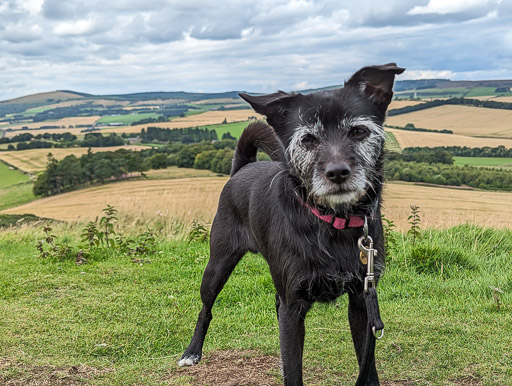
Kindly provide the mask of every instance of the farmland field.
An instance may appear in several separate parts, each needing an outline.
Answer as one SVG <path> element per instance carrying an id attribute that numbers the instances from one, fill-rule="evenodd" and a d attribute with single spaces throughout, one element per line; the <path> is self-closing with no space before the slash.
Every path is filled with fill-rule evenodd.
<path id="1" fill-rule="evenodd" d="M 512 168 L 512 158 L 496 157 L 463 157 L 457 156 L 453 158 L 455 162 L 454 165 L 459 166 L 469 165 L 470 166 L 482 166 L 489 167 L 508 168 Z"/>
<path id="2" fill-rule="evenodd" d="M 210 223 L 215 213 L 219 195 L 228 177 L 211 177 L 209 178 L 187 178 L 171 180 L 128 181 L 99 186 L 41 199 L 16 208 L 11 208 L 2 212 L 16 214 L 29 213 L 42 217 L 46 217 L 69 221 L 87 221 L 95 218 L 102 208 L 109 204 L 116 206 L 121 216 L 129 222 L 137 218 L 143 223 L 150 223 L 151 221 L 177 219 L 189 225 L 195 218 Z M 388 183 L 385 189 L 383 210 L 387 218 L 394 220 L 400 229 L 409 229 L 407 217 L 410 213 L 410 205 L 419 205 L 422 212 L 422 224 L 427 227 L 447 227 L 468 222 L 487 226 L 510 227 L 510 219 L 501 214 L 512 211 L 512 193 L 475 190 L 466 190 L 414 185 L 405 183 Z"/>
<path id="3" fill-rule="evenodd" d="M 488 146 L 495 147 L 503 145 L 507 148 L 512 148 L 512 139 L 487 138 L 482 138 L 466 136 L 454 134 L 448 134 L 425 132 L 411 131 L 386 128 L 386 131 L 393 133 L 401 147 L 401 148 L 410 147 L 425 147 L 448 146 L 466 146 L 471 148 Z"/>
<path id="4" fill-rule="evenodd" d="M 45 133 L 56 133 L 71 132 L 74 134 L 84 129 L 85 128 L 79 128 L 75 129 L 74 126 L 79 125 L 92 125 L 101 117 L 97 116 L 83 116 L 81 117 L 69 117 L 60 119 L 53 121 L 46 121 L 34 123 L 22 123 L 10 125 L 5 125 L 3 129 L 11 128 L 18 131 L 6 131 L 6 137 L 12 137 L 21 133 L 30 133 L 34 135 Z M 23 126 L 27 126 L 30 129 L 36 129 L 42 126 L 59 126 L 59 129 L 24 130 L 19 131 Z M 73 126 L 73 128 L 69 128 L 69 126 Z"/>
<path id="5" fill-rule="evenodd" d="M 131 125 L 131 123 L 144 119 L 151 118 L 158 118 L 161 114 L 153 113 L 142 113 L 138 114 L 132 114 L 120 115 L 104 116 L 99 119 L 96 123 L 103 124 L 120 123 L 124 125 Z"/>
<path id="6" fill-rule="evenodd" d="M 219 139 L 222 138 L 222 135 L 228 132 L 236 138 L 239 138 L 243 131 L 249 124 L 252 121 L 243 121 L 241 122 L 236 122 L 224 124 L 210 125 L 203 126 L 200 128 L 206 128 L 215 130 Z"/>
<path id="7" fill-rule="evenodd" d="M 497 109 L 452 105 L 444 105 L 414 112 L 388 117 L 386 123 L 391 126 L 399 126 L 403 127 L 408 123 L 413 123 L 416 127 L 430 129 L 447 129 L 452 130 L 455 134 L 471 136 L 507 138 L 512 139 L 512 110 Z"/>
<path id="8" fill-rule="evenodd" d="M 0 161 L 0 189 L 9 186 L 29 181 L 29 176 L 17 170 L 12 169 L 7 165 L 3 162 Z"/>
<path id="9" fill-rule="evenodd" d="M 47 157 L 48 153 L 52 153 L 54 157 L 58 160 L 62 159 L 69 155 L 73 154 L 78 157 L 88 152 L 88 148 L 84 147 L 78 148 L 59 148 L 33 149 L 17 151 L 12 151 L 0 152 L 0 159 L 14 166 L 19 169 L 29 173 L 37 173 L 44 170 L 47 162 Z M 91 148 L 91 152 L 99 152 L 114 151 L 120 149 L 125 149 L 137 151 L 148 148 L 148 146 L 116 146 L 114 147 L 99 147 Z"/>
<path id="10" fill-rule="evenodd" d="M 209 111 L 194 115 L 172 119 L 170 122 L 161 122 L 141 125 L 113 128 L 106 128 L 101 131 L 104 133 L 139 133 L 142 128 L 147 128 L 148 126 L 164 128 L 172 128 L 202 127 L 206 125 L 217 125 L 222 123 L 226 119 L 228 123 L 233 122 L 247 121 L 251 117 L 263 118 L 252 110 L 245 110 Z"/>
<path id="11" fill-rule="evenodd" d="M 4 163 L 0 161 L 0 209 L 2 209 L 23 204 L 35 198 L 32 192 L 32 187 L 33 185 L 30 181 L 29 176 L 17 170 L 10 169 L 10 167 Z"/>
<path id="12" fill-rule="evenodd" d="M 419 104 L 424 103 L 423 101 L 413 100 L 392 100 L 392 101 L 388 107 L 388 110 L 390 110 Z"/>

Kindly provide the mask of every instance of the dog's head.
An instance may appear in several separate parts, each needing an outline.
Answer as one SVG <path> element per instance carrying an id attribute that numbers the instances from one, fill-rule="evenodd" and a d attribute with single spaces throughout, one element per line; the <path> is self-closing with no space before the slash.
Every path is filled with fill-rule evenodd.
<path id="1" fill-rule="evenodd" d="M 364 67 L 353 75 L 343 88 L 306 94 L 280 92 L 261 96 L 239 95 L 245 100 L 259 113 L 265 115 L 269 124 L 273 127 L 283 144 L 291 173 L 299 178 L 306 190 L 309 199 L 318 204 L 336 210 L 356 204 L 366 193 L 382 183 L 381 165 L 385 135 L 382 126 L 387 108 L 393 96 L 392 88 L 395 76 L 405 70 L 391 63 L 385 65 Z"/>

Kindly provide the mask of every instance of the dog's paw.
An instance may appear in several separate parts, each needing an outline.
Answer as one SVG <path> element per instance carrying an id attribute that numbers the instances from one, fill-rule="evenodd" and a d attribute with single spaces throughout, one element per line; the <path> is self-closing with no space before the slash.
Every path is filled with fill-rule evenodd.
<path id="1" fill-rule="evenodd" d="M 192 366 L 196 364 L 200 361 L 201 357 L 198 355 L 190 354 L 186 354 L 179 360 L 178 365 L 179 366 L 181 367 L 186 366 Z"/>

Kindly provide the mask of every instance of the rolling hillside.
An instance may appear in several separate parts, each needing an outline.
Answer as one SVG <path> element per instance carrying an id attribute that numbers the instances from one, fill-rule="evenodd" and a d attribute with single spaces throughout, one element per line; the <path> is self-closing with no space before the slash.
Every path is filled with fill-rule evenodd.
<path id="1" fill-rule="evenodd" d="M 190 225 L 195 218 L 210 224 L 216 211 L 219 195 L 228 177 L 199 177 L 170 180 L 128 181 L 94 187 L 40 199 L 18 207 L 5 210 L 0 213 L 20 214 L 27 213 L 68 221 L 86 221 L 93 220 L 107 204 L 115 205 L 123 221 L 130 222 L 137 218 L 148 224 L 158 221 L 179 221 Z M 468 222 L 485 226 L 510 227 L 510 219 L 501 213 L 512 212 L 512 193 L 455 189 L 415 185 L 403 183 L 388 183 L 385 190 L 383 211 L 387 218 L 393 219 L 400 229 L 409 229 L 408 218 L 410 211 L 410 205 L 419 205 L 422 212 L 422 223 L 424 227 L 447 227 Z"/>
<path id="2" fill-rule="evenodd" d="M 456 134 L 475 137 L 486 137 L 507 138 L 512 139 L 512 110 L 508 110 L 452 105 L 445 105 L 399 115 L 389 116 L 386 121 L 387 125 L 404 127 L 408 123 L 413 123 L 416 127 L 436 130 L 447 129 L 451 130 Z"/>

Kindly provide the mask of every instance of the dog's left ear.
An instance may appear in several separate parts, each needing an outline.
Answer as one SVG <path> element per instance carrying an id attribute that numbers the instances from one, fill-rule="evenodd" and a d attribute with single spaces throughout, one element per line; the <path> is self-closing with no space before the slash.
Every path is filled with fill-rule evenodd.
<path id="1" fill-rule="evenodd" d="M 385 112 L 392 99 L 393 94 L 392 90 L 395 76 L 404 72 L 405 68 L 397 67 L 396 63 L 389 63 L 384 65 L 377 65 L 365 67 L 356 72 L 345 84 L 346 86 L 359 88 L 382 112 Z"/>

